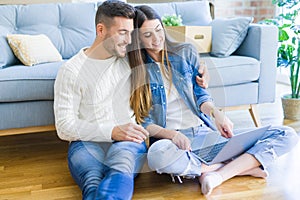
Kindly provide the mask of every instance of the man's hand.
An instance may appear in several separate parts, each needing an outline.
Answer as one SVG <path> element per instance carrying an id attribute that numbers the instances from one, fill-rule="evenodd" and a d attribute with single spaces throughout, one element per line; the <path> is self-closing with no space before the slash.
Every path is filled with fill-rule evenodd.
<path id="1" fill-rule="evenodd" d="M 139 143 L 142 143 L 149 135 L 148 131 L 141 126 L 133 123 L 127 123 L 127 124 L 116 126 L 113 128 L 112 133 L 112 139 L 116 141 L 131 141 Z"/>
<path id="2" fill-rule="evenodd" d="M 207 67 L 206 63 L 204 61 L 200 61 L 200 66 L 198 70 L 198 71 L 201 76 L 197 75 L 196 78 L 196 83 L 201 87 L 206 89 L 207 87 L 208 89 L 208 85 L 210 78 Z"/>
<path id="3" fill-rule="evenodd" d="M 177 147 L 181 149 L 190 151 L 191 150 L 191 146 L 190 141 L 185 135 L 179 132 L 178 131 L 172 139 L 172 142 L 177 145 Z"/>

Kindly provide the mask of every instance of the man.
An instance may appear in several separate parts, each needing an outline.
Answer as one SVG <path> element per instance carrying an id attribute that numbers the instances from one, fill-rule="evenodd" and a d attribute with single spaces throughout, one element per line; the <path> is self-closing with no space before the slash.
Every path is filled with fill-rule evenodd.
<path id="1" fill-rule="evenodd" d="M 127 45 L 131 42 L 131 33 L 133 29 L 133 18 L 135 14 L 134 8 L 125 3 L 117 1 L 106 1 L 100 5 L 96 14 L 96 38 L 91 47 L 83 49 L 76 55 L 63 65 L 59 71 L 55 83 L 54 109 L 57 132 L 59 137 L 70 142 L 68 154 L 68 163 L 71 174 L 82 191 L 83 199 L 131 199 L 133 192 L 133 183 L 135 175 L 141 169 L 147 151 L 145 141 L 149 133 L 141 126 L 136 124 L 129 104 L 130 92 L 130 79 L 131 71 L 125 58 Z"/>

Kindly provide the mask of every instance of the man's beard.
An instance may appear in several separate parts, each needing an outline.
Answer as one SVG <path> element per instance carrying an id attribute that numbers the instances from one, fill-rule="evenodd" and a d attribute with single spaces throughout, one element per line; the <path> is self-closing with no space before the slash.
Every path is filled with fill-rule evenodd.
<path id="1" fill-rule="evenodd" d="M 108 35 L 107 38 L 106 36 L 103 42 L 103 46 L 109 54 L 110 54 L 114 56 L 121 57 L 125 57 L 125 54 L 127 53 L 122 54 L 117 50 L 117 46 L 115 42 L 112 38 L 113 37 Z"/>

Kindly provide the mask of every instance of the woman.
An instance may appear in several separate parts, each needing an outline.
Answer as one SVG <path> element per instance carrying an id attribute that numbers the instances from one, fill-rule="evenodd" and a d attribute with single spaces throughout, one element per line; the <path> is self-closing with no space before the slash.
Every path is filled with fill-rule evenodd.
<path id="1" fill-rule="evenodd" d="M 132 42 L 130 46 L 128 56 L 132 71 L 132 86 L 131 106 L 135 112 L 136 120 L 146 128 L 152 138 L 165 139 L 154 143 L 150 146 L 148 153 L 148 162 L 150 167 L 160 173 L 166 173 L 189 176 L 198 176 L 201 184 L 202 193 L 206 195 L 210 194 L 212 190 L 223 182 L 237 175 L 250 175 L 258 177 L 267 177 L 266 167 L 277 157 L 289 151 L 298 142 L 298 137 L 293 129 L 286 127 L 272 127 L 265 134 L 263 138 L 245 153 L 225 164 L 219 164 L 207 166 L 200 162 L 190 150 L 193 138 L 203 136 L 214 128 L 209 118 L 214 118 L 215 125 L 223 137 L 229 138 L 233 136 L 233 123 L 218 109 L 214 105 L 210 96 L 206 90 L 196 84 L 196 78 L 198 74 L 199 62 L 198 53 L 191 44 L 178 44 L 170 41 L 167 37 L 160 18 L 153 9 L 147 6 L 137 6 L 136 11 L 136 17 L 133 22 L 135 30 L 132 34 Z M 138 103 L 133 99 L 141 99 Z"/>

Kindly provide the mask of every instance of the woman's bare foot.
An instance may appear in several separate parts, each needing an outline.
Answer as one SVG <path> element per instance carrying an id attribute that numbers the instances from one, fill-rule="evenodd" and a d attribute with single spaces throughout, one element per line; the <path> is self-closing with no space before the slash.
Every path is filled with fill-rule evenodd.
<path id="1" fill-rule="evenodd" d="M 267 171 L 262 169 L 259 167 L 255 167 L 255 168 L 248 170 L 238 175 L 240 176 L 249 175 L 255 177 L 263 178 L 267 178 L 268 177 L 268 173 Z"/>
<path id="2" fill-rule="evenodd" d="M 208 172 L 203 174 L 199 177 L 199 181 L 201 185 L 201 190 L 202 194 L 206 195 L 210 195 L 214 188 L 222 184 L 223 180 L 222 176 L 217 172 Z"/>

